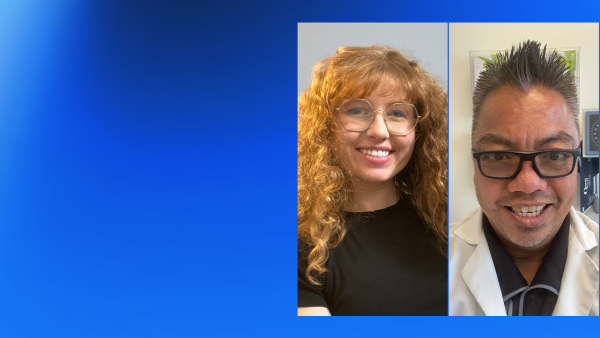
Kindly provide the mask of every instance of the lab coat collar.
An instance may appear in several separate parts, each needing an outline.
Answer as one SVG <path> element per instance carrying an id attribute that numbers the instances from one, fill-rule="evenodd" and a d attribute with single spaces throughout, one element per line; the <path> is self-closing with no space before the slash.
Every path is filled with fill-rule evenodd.
<path id="1" fill-rule="evenodd" d="M 466 263 L 461 273 L 463 280 L 487 316 L 506 316 L 506 310 L 504 306 L 502 294 L 491 255 L 489 249 L 482 227 L 482 212 L 480 209 L 476 214 L 454 231 L 454 235 L 461 240 L 469 244 L 477 246 L 475 250 Z"/>
<path id="2" fill-rule="evenodd" d="M 595 234 L 585 226 L 581 218 L 577 214 L 573 207 L 570 211 L 571 223 L 571 227 L 569 235 L 569 242 L 566 265 L 556 306 L 553 315 L 588 315 L 594 301 L 598 289 L 599 277 L 599 272 L 598 267 L 585 251 L 592 249 L 598 245 Z"/>
<path id="3" fill-rule="evenodd" d="M 598 291 L 599 279 L 599 268 L 585 252 L 598 246 L 595 234 L 585 226 L 580 217 L 572 207 L 569 213 L 571 218 L 567 259 L 558 299 L 553 315 L 588 315 Z M 454 235 L 459 239 L 471 245 L 477 245 L 475 250 L 465 265 L 461 273 L 463 280 L 474 296 L 486 315 L 505 316 L 506 312 L 501 291 L 492 259 L 482 227 L 482 212 L 480 208 L 473 216 L 463 221 L 461 225 L 454 231 Z"/>

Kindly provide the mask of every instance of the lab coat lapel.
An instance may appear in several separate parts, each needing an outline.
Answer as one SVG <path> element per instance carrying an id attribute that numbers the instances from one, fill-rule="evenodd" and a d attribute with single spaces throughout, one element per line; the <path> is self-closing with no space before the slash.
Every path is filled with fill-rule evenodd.
<path id="1" fill-rule="evenodd" d="M 506 312 L 501 291 L 493 262 L 483 230 L 482 225 L 482 218 L 481 211 L 453 233 L 467 243 L 477 245 L 475 250 L 468 260 L 461 272 L 461 276 L 482 309 L 487 316 L 506 316 Z"/>
<path id="2" fill-rule="evenodd" d="M 599 280 L 599 272 L 598 267 L 585 251 L 598 246 L 594 233 L 587 228 L 583 223 L 580 217 L 576 214 L 573 208 L 570 212 L 571 222 L 571 227 L 569 233 L 569 240 L 567 258 L 558 299 L 553 314 L 557 316 L 564 315 L 571 315 L 584 316 L 589 314 L 597 292 Z"/>

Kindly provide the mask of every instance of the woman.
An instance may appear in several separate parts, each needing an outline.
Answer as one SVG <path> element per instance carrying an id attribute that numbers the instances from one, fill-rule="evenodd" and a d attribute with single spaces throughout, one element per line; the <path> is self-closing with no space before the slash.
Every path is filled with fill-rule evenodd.
<path id="1" fill-rule="evenodd" d="M 447 96 L 435 81 L 415 63 L 407 60 L 395 49 L 384 47 L 339 48 L 336 54 L 315 66 L 311 87 L 300 96 L 299 104 L 298 165 L 299 315 L 447 315 L 447 261 L 445 257 L 447 234 L 447 154 L 446 124 Z"/>

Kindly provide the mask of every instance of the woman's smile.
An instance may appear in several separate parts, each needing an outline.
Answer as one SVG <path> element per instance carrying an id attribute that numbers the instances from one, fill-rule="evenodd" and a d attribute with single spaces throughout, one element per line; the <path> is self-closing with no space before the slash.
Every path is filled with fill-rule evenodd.
<path id="1" fill-rule="evenodd" d="M 356 150 L 358 150 L 360 154 L 357 156 L 362 156 L 365 160 L 369 162 L 377 165 L 381 165 L 385 164 L 389 162 L 391 158 L 391 151 L 387 150 L 380 150 L 360 149 L 360 148 Z"/>

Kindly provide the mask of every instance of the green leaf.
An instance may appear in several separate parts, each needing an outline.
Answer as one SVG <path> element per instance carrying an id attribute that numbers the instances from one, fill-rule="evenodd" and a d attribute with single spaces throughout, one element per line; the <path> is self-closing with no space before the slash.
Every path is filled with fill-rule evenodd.
<path id="1" fill-rule="evenodd" d="M 493 64 L 494 62 L 491 60 L 484 57 L 479 56 L 478 58 L 479 58 L 487 63 Z"/>
<path id="2" fill-rule="evenodd" d="M 486 68 L 489 66 L 493 65 L 497 63 L 496 54 L 492 54 L 492 59 L 490 59 L 480 56 L 478 56 L 478 58 L 484 61 L 483 67 Z"/>

